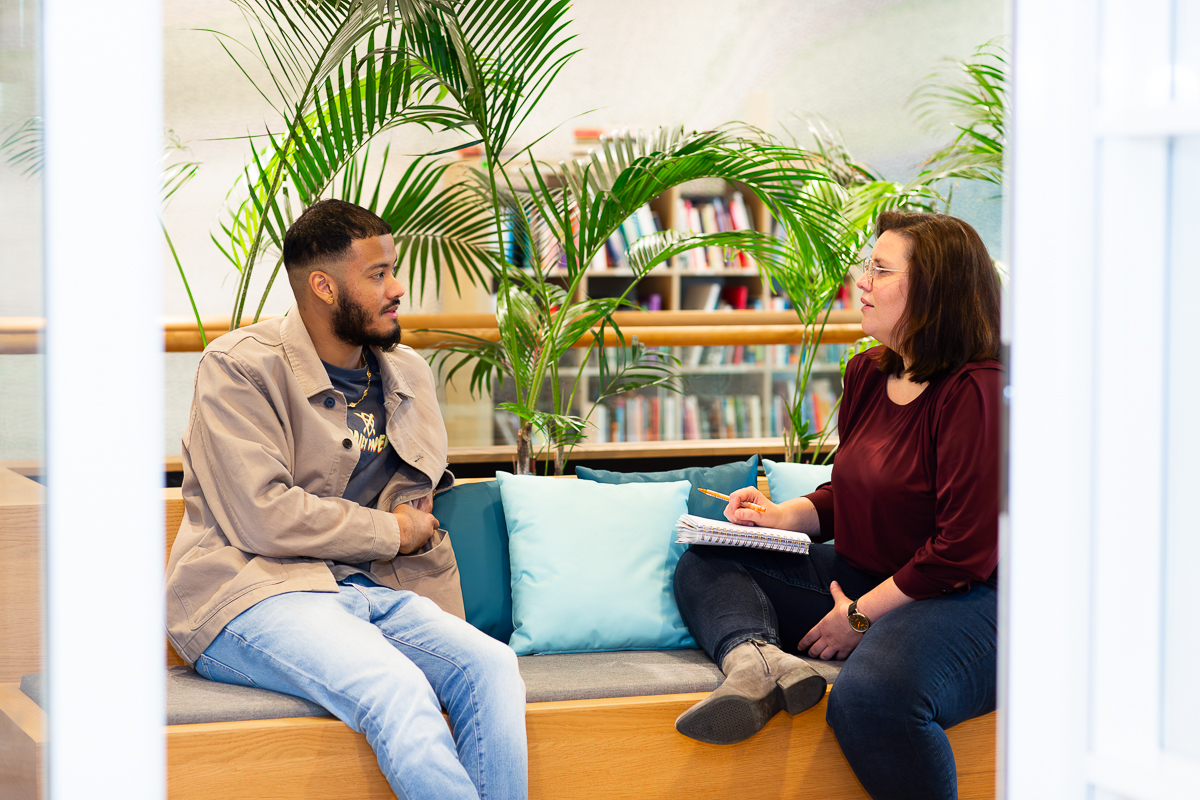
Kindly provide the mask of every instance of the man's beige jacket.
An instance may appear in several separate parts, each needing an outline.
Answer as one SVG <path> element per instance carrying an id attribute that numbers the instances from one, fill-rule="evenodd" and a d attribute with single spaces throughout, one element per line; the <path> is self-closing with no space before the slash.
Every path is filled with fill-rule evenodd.
<path id="1" fill-rule="evenodd" d="M 397 475 L 386 485 L 374 509 L 341 498 L 360 455 L 348 429 L 346 398 L 332 386 L 298 311 L 287 316 L 252 325 L 218 338 L 206 348 L 198 367 L 190 419 L 183 440 L 185 514 L 169 558 L 166 576 L 168 637 L 179 654 L 192 664 L 231 619 L 265 598 L 292 591 L 337 592 L 331 565 L 371 562 L 370 573 L 383 584 L 432 597 L 445 611 L 464 616 L 457 566 L 449 538 L 441 531 L 417 554 L 398 557 L 401 532 L 392 511 L 406 485 Z M 429 365 L 410 348 L 401 346 L 387 354 L 376 349 L 385 396 L 386 435 L 402 459 L 428 476 L 435 491 L 448 488 L 455 478 L 447 469 L 447 438 Z"/>

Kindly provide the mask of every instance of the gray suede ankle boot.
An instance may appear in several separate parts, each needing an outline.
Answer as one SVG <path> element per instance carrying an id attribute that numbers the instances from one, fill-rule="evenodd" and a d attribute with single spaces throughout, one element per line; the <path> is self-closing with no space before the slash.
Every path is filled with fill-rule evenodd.
<path id="1" fill-rule="evenodd" d="M 761 730 L 774 715 L 784 708 L 794 715 L 817 704 L 825 693 L 826 681 L 801 659 L 784 653 L 775 646 L 755 639 L 736 646 L 727 654 L 721 666 L 726 678 L 717 690 L 676 719 L 675 727 L 681 734 L 703 742 L 715 744 L 733 744 L 749 738 Z"/>

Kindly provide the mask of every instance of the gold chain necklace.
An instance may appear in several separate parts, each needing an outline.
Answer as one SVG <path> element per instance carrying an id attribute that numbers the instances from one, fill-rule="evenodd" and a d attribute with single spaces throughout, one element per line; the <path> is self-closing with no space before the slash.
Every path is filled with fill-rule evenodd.
<path id="1" fill-rule="evenodd" d="M 365 399 L 370 388 L 372 375 L 365 354 L 365 348 L 362 352 L 362 364 L 367 368 L 367 385 L 362 396 L 358 400 L 353 403 L 348 403 L 348 407 L 353 408 L 355 407 Z"/>

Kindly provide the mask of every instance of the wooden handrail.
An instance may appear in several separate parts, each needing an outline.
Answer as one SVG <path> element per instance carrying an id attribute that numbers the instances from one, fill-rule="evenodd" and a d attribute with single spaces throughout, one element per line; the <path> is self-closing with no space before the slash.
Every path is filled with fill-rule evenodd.
<path id="1" fill-rule="evenodd" d="M 616 312 L 613 316 L 618 325 L 643 327 L 662 326 L 786 325 L 797 325 L 799 320 L 793 311 L 758 311 L 752 310 L 732 311 L 706 311 L 684 310 L 680 311 L 628 311 Z M 405 314 L 400 318 L 406 331 L 424 328 L 454 329 L 461 328 L 496 328 L 495 316 L 491 314 Z M 850 310 L 835 310 L 830 312 L 829 324 L 862 322 L 861 312 Z"/>
<path id="2" fill-rule="evenodd" d="M 811 329 L 798 325 L 727 325 L 721 326 L 638 327 L 623 326 L 621 332 L 627 344 L 634 339 L 648 346 L 697 346 L 799 344 L 812 335 Z M 863 336 L 861 325 L 851 324 L 826 325 L 822 338 L 822 343 L 837 344 L 852 343 Z M 409 331 L 404 335 L 404 343 L 417 349 L 423 349 L 454 341 L 454 336 L 442 333 Z M 455 331 L 463 336 L 472 336 L 497 342 L 501 336 L 496 328 L 474 328 Z M 615 330 L 605 329 L 605 346 L 613 346 L 619 343 Z M 588 339 L 581 339 L 572 347 L 586 347 L 592 342 Z"/>
<path id="3" fill-rule="evenodd" d="M 625 460 L 634 459 L 691 458 L 713 457 L 744 458 L 756 453 L 770 457 L 784 453 L 783 437 L 668 440 L 662 441 L 606 443 L 586 442 L 577 445 L 572 452 L 572 461 L 577 462 L 584 459 Z M 448 459 L 451 466 L 458 464 L 499 463 L 510 462 L 515 454 L 515 445 L 476 445 L 449 447 Z M 44 464 L 40 459 L 0 460 L 0 477 L 6 472 L 28 477 L 44 475 Z M 179 472 L 183 471 L 182 455 L 172 454 L 164 457 L 164 471 Z M 824 444 L 823 453 L 839 441 L 835 437 Z M 815 444 L 810 444 L 806 452 L 816 452 Z"/>
<path id="4" fill-rule="evenodd" d="M 723 312 L 673 311 L 653 312 L 617 312 L 614 316 L 627 342 L 634 337 L 647 346 L 695 346 L 797 344 L 811 336 L 811 331 L 800 325 L 793 312 L 727 311 Z M 434 331 L 449 331 L 494 341 L 500 340 L 493 314 L 407 314 L 400 318 L 405 330 L 404 343 L 420 350 L 453 340 L 454 336 Z M 44 319 L 32 317 L 0 317 L 0 354 L 36 353 L 41 351 L 41 340 L 45 325 Z M 168 352 L 197 352 L 204 348 L 194 318 L 163 317 L 164 349 Z M 825 328 L 821 341 L 833 344 L 853 342 L 862 336 L 861 315 L 856 311 L 833 311 Z M 228 330 L 229 317 L 202 317 L 210 341 Z M 612 329 L 607 329 L 605 345 L 616 345 L 617 339 Z M 574 346 L 586 347 L 591 340 L 583 339 Z"/>

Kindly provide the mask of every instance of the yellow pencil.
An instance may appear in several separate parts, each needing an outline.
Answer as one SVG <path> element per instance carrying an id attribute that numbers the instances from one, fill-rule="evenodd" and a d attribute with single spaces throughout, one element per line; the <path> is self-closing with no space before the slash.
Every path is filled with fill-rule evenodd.
<path id="1" fill-rule="evenodd" d="M 699 491 L 712 497 L 728 501 L 730 498 L 729 496 L 712 490 L 697 487 Z M 754 503 L 744 502 L 742 505 L 760 513 L 766 513 L 766 508 Z"/>

